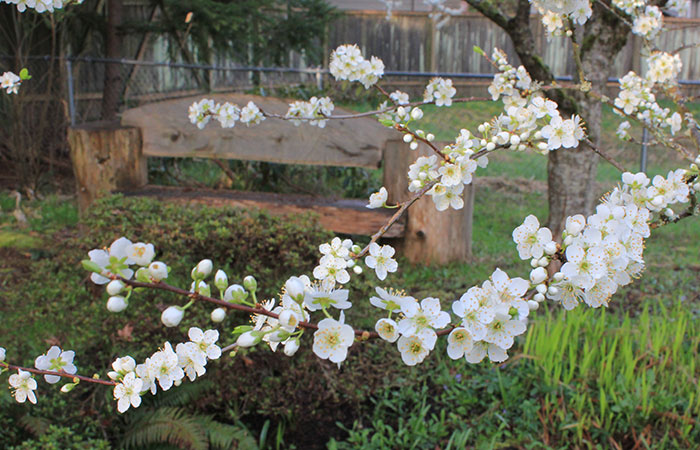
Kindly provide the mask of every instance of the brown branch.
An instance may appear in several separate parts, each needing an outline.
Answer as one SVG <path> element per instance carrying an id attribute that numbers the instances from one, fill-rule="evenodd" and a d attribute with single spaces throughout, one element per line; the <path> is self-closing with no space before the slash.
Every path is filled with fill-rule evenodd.
<path id="1" fill-rule="evenodd" d="M 697 211 L 698 201 L 696 195 L 690 195 L 690 205 L 681 213 L 677 216 L 670 219 L 662 219 L 658 222 L 654 222 L 649 225 L 650 229 L 655 229 L 672 223 L 676 223 L 686 218 L 691 217 L 695 215 Z"/>
<path id="2" fill-rule="evenodd" d="M 427 139 L 418 135 L 414 132 L 405 126 L 397 123 L 394 127 L 397 131 L 409 134 L 416 140 L 422 142 L 426 144 L 439 156 L 447 162 L 451 162 L 449 156 L 445 154 L 439 149 L 433 143 Z"/>
<path id="3" fill-rule="evenodd" d="M 65 372 L 50 371 L 24 367 L 10 364 L 4 362 L 0 362 L 0 366 L 5 367 L 12 370 L 21 370 L 32 373 L 40 375 L 51 375 L 74 379 L 78 379 L 82 381 L 99 384 L 106 385 L 114 386 L 118 384 L 115 381 L 98 379 L 74 374 L 69 374 Z"/>
<path id="4" fill-rule="evenodd" d="M 586 138 L 584 141 L 590 149 L 608 162 L 621 172 L 629 172 L 623 166 L 612 157 L 596 146 L 590 139 Z"/>

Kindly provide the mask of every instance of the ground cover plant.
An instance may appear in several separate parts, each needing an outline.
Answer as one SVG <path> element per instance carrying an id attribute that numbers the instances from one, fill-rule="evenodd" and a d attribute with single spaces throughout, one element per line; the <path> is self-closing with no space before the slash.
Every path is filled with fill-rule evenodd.
<path id="1" fill-rule="evenodd" d="M 121 441 L 122 446 L 172 445 L 197 448 L 266 445 L 273 416 L 276 420 L 275 445 L 316 446 L 328 439 L 328 446 L 416 447 L 481 445 L 577 446 L 606 442 L 613 446 L 688 445 L 696 440 L 695 329 L 680 295 L 640 302 L 608 321 L 605 311 L 619 309 L 612 296 L 633 293 L 634 281 L 652 264 L 644 246 L 652 231 L 686 222 L 697 213 L 700 162 L 677 134 L 685 128 L 690 144 L 698 147 L 697 124 L 674 85 L 681 63 L 677 55 L 658 51 L 647 41 L 649 71 L 645 77 L 627 73 L 615 101 L 593 91 L 583 72 L 569 90 L 614 105 L 617 114 L 643 124 L 655 140 L 693 162 L 662 177 L 626 172 L 622 164 L 588 139 L 582 118 L 572 110 L 563 115 L 552 98 L 570 105 L 559 86 L 532 79 L 524 66 L 513 67 L 497 48 L 490 55 L 475 47 L 498 71 L 488 90 L 494 100 L 502 99 L 506 110 L 473 132 L 463 128 L 452 144 L 436 146 L 435 135 L 417 127 L 425 105 L 450 106 L 456 93 L 451 81 L 436 77 L 428 82 L 422 101 L 411 104 L 404 92 L 386 93 L 378 83 L 385 69 L 377 57 L 364 57 L 356 45 L 339 46 L 331 55 L 330 70 L 335 79 L 375 86 L 387 98 L 375 112 L 381 123 L 402 133 L 411 151 L 425 144 L 435 154 L 418 158 L 408 171 L 410 200 L 389 204 L 386 187 L 370 195 L 368 208 L 396 208 L 391 220 L 368 240 L 335 237 L 319 246 L 319 265 L 303 267 L 319 236 L 300 232 L 315 227 L 308 217 L 274 218 L 255 212 L 178 209 L 143 200 L 105 199 L 86 219 L 82 237 L 52 235 L 57 258 L 42 252 L 28 253 L 48 266 L 29 267 L 13 284 L 35 283 L 8 307 L 47 287 L 47 272 L 63 284 L 31 311 L 22 311 L 5 337 L 17 347 L 0 348 L 0 359 L 16 402 L 37 404 L 37 375 L 50 384 L 65 382 L 35 409 L 68 409 L 56 425 L 41 417 L 8 415 L 3 421 L 34 431 L 40 440 L 58 445 L 78 432 L 77 444 L 106 446 L 105 441 Z M 516 245 L 517 253 L 496 266 L 485 264 L 472 274 L 480 277 L 453 290 L 453 283 L 413 285 L 390 245 L 378 242 L 389 227 L 419 198 L 429 196 L 438 211 L 463 208 L 462 192 L 495 151 L 529 151 L 557 155 L 575 147 L 588 148 L 622 172 L 621 183 L 607 192 L 592 215 L 575 214 L 542 227 L 536 216 L 524 211 L 505 233 Z M 321 127 L 335 118 L 330 97 L 293 102 L 284 116 L 267 113 L 252 102 L 242 106 L 203 99 L 191 105 L 188 118 L 200 129 L 215 120 L 223 127 L 259 125 L 265 119 L 279 119 Z M 89 326 L 100 311 L 80 312 L 80 294 L 55 303 L 77 276 L 63 258 L 90 247 L 82 239 L 111 242 L 111 246 L 91 249 L 81 263 L 88 292 L 95 296 L 105 284 L 111 320 L 131 319 L 115 333 L 67 337 Z M 549 32 L 571 36 L 575 57 L 582 58 L 573 23 L 584 24 L 592 13 L 590 4 L 537 3 Z M 650 40 L 661 25 L 659 7 L 623 3 L 614 5 L 632 19 L 634 33 Z M 103 379 L 88 361 L 77 374 L 75 350 L 65 350 L 64 339 L 91 357 L 110 356 L 112 370 Z M 10 95 L 30 77 L 5 72 L 2 83 Z M 505 213 L 494 207 L 501 199 L 487 205 L 499 215 L 489 222 L 501 245 Z M 463 396 L 451 399 L 447 380 L 460 383 L 465 376 L 470 380 Z M 34 247 L 33 242 L 14 229 L 8 245 Z M 658 105 L 653 88 L 671 98 L 680 112 Z M 46 354 L 31 346 L 31 339 L 48 332 Z M 255 351 L 266 346 L 293 359 L 271 359 Z M 40 309 L 59 322 L 53 331 L 46 321 L 32 321 Z M 121 415 L 103 415 L 111 391 Z M 550 219 L 562 211 L 550 188 Z M 12 216 L 27 227 L 31 224 L 17 204 Z M 630 123 L 622 122 L 615 133 L 629 141 Z M 503 269 L 524 270 L 530 278 L 510 278 Z M 189 384 L 208 372 L 216 384 Z M 61 395 L 83 401 L 83 408 L 70 408 Z M 393 288 L 382 289 L 374 279 L 384 282 L 391 273 Z M 139 243 L 124 238 L 125 231 L 139 232 Z M 313 334 L 313 345 L 301 348 L 305 333 Z M 436 296 L 452 301 L 452 316 Z M 166 331 L 147 312 L 155 308 Z M 394 418 L 383 411 L 384 405 L 399 411 Z M 208 362 L 236 355 L 213 368 Z M 437 279 L 460 267 L 430 274 Z M 210 322 L 215 324 L 205 331 L 193 325 Z M 386 315 L 375 322 L 373 306 Z M 571 311 L 572 321 L 562 321 L 563 310 Z M 430 369 L 415 376 L 412 365 Z M 106 429 L 119 429 L 118 439 L 109 436 Z M 218 374 L 229 365 L 231 380 Z M 664 286 L 659 297 L 677 292 Z M 295 432 L 314 426 L 315 434 Z M 640 342 L 620 337 L 639 334 Z M 170 344 L 185 334 L 190 341 Z M 54 395 L 67 404 L 55 407 Z M 260 429 L 257 441 L 248 428 Z M 361 419 L 379 411 L 368 424 Z M 189 252 L 209 257 L 188 259 Z M 368 380 L 362 388 L 350 380 Z"/>

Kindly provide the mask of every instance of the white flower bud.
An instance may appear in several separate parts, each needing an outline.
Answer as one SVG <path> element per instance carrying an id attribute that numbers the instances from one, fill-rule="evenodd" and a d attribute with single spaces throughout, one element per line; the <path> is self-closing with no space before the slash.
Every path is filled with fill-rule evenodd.
<path id="1" fill-rule="evenodd" d="M 533 269 L 539 267 L 539 263 L 538 259 L 534 258 L 533 258 L 530 263 L 533 268 Z"/>
<path id="2" fill-rule="evenodd" d="M 299 348 L 299 340 L 297 339 L 293 339 L 288 341 L 284 344 L 284 349 L 283 351 L 286 356 L 292 356 L 296 353 Z"/>
<path id="3" fill-rule="evenodd" d="M 120 294 L 126 286 L 121 280 L 111 280 L 107 285 L 106 289 L 107 293 L 111 296 L 115 296 Z"/>
<path id="4" fill-rule="evenodd" d="M 481 148 L 486 146 L 488 142 L 484 139 L 481 139 L 479 143 Z"/>
<path id="5" fill-rule="evenodd" d="M 540 267 L 536 268 L 530 272 L 530 278 L 531 282 L 535 285 L 539 285 L 544 281 L 547 279 L 547 272 L 545 268 L 543 267 Z"/>
<path id="6" fill-rule="evenodd" d="M 664 212 L 665 215 L 670 218 L 671 217 L 673 217 L 674 213 L 673 209 L 667 208 Z"/>
<path id="7" fill-rule="evenodd" d="M 289 332 L 279 329 L 274 331 L 267 333 L 266 338 L 267 341 L 272 342 L 281 342 L 285 340 L 289 337 Z"/>
<path id="8" fill-rule="evenodd" d="M 221 322 L 225 319 L 226 313 L 225 309 L 220 307 L 215 309 L 211 312 L 211 320 L 216 323 L 220 323 Z"/>
<path id="9" fill-rule="evenodd" d="M 184 311 L 182 308 L 175 306 L 170 306 L 162 312 L 161 318 L 161 322 L 167 327 L 175 327 L 180 323 L 184 316 Z"/>
<path id="10" fill-rule="evenodd" d="M 354 273 L 358 275 L 362 273 L 363 271 L 362 267 L 358 265 L 355 265 L 352 269 Z"/>
<path id="11" fill-rule="evenodd" d="M 556 272 L 553 276 L 553 280 L 556 282 L 563 280 L 564 276 L 563 273 L 560 272 Z"/>
<path id="12" fill-rule="evenodd" d="M 538 264 L 541 267 L 545 267 L 549 264 L 549 260 L 545 257 L 543 257 L 539 259 Z"/>
<path id="13" fill-rule="evenodd" d="M 403 106 L 399 106 L 396 111 L 397 115 L 401 118 L 405 117 L 407 113 L 405 108 Z"/>
<path id="14" fill-rule="evenodd" d="M 403 141 L 406 143 L 410 143 L 413 139 L 413 135 L 409 134 L 405 134 L 403 137 Z"/>
<path id="15" fill-rule="evenodd" d="M 426 137 L 426 140 L 430 142 L 434 141 L 435 139 L 435 135 L 431 133 L 428 133 Z"/>
<path id="16" fill-rule="evenodd" d="M 528 300 L 527 302 L 529 310 L 532 311 L 537 310 L 539 306 L 539 303 L 536 301 L 532 300 Z"/>
<path id="17" fill-rule="evenodd" d="M 510 144 L 514 146 L 518 146 L 520 143 L 520 137 L 517 135 L 514 134 L 510 136 Z"/>
<path id="18" fill-rule="evenodd" d="M 552 255 L 556 253 L 557 249 L 556 243 L 552 242 L 548 242 L 544 247 L 544 252 L 548 255 Z"/>
<path id="19" fill-rule="evenodd" d="M 421 109 L 416 107 L 416 108 L 413 109 L 410 114 L 412 119 L 415 120 L 419 120 L 423 117 L 423 113 Z"/>
<path id="20" fill-rule="evenodd" d="M 228 278 L 226 274 L 223 270 L 219 269 L 215 274 L 214 285 L 221 291 L 225 290 L 228 286 Z"/>
<path id="21" fill-rule="evenodd" d="M 412 189 L 413 187 L 416 191 L 419 190 L 422 186 L 422 185 L 421 181 L 417 180 L 413 180 L 411 183 Z"/>
<path id="22" fill-rule="evenodd" d="M 362 247 L 356 244 L 355 244 L 351 247 L 351 251 L 356 254 L 360 253 L 362 251 Z"/>
<path id="23" fill-rule="evenodd" d="M 409 144 L 410 151 L 411 150 L 416 150 L 418 147 L 418 143 L 415 141 L 414 141 Z"/>
<path id="24" fill-rule="evenodd" d="M 60 390 L 60 391 L 64 393 L 68 393 L 72 391 L 76 385 L 77 384 L 72 383 L 68 383 L 68 384 L 63 385 Z"/>
<path id="25" fill-rule="evenodd" d="M 488 151 L 492 151 L 494 150 L 496 146 L 495 143 L 491 142 L 489 142 L 486 146 L 486 150 Z"/>
<path id="26" fill-rule="evenodd" d="M 536 294 L 535 294 L 533 298 L 535 302 L 541 302 L 545 300 L 545 298 L 544 294 L 540 293 Z"/>
<path id="27" fill-rule="evenodd" d="M 548 288 L 548 292 L 550 295 L 554 295 L 558 294 L 559 290 L 559 289 L 553 286 L 551 286 Z"/>
<path id="28" fill-rule="evenodd" d="M 285 283 L 285 290 L 288 295 L 294 300 L 300 304 L 305 294 L 305 286 L 303 281 L 298 277 L 290 277 Z"/>
<path id="29" fill-rule="evenodd" d="M 244 287 L 249 291 L 253 292 L 257 290 L 257 282 L 256 280 L 253 276 L 249 275 L 244 278 L 243 283 Z"/>
<path id="30" fill-rule="evenodd" d="M 234 285 L 229 286 L 224 293 L 224 300 L 228 302 L 241 302 L 246 299 L 248 294 L 243 287 L 237 284 L 232 284 Z"/>
<path id="31" fill-rule="evenodd" d="M 569 235 L 567 235 L 563 242 L 564 246 L 568 246 L 572 244 L 573 242 L 573 236 Z"/>
<path id="32" fill-rule="evenodd" d="M 160 281 L 168 277 L 168 272 L 166 264 L 162 262 L 158 261 L 154 261 L 148 266 L 148 270 L 151 278 L 155 281 Z"/>
<path id="33" fill-rule="evenodd" d="M 213 265 L 212 261 L 208 259 L 205 259 L 200 261 L 197 265 L 195 269 L 193 278 L 197 278 L 201 279 L 205 278 L 210 275 L 213 269 Z"/>
<path id="34" fill-rule="evenodd" d="M 540 284 L 536 286 L 536 291 L 539 293 L 544 295 L 547 291 L 547 286 L 544 284 Z"/>
<path id="35" fill-rule="evenodd" d="M 530 136 L 530 132 L 526 131 L 522 133 L 519 136 L 521 140 L 522 141 L 526 141 L 528 140 Z"/>
<path id="36" fill-rule="evenodd" d="M 283 309 L 279 314 L 278 318 L 280 325 L 288 331 L 294 331 L 296 328 L 299 322 L 297 315 L 292 310 L 288 309 Z"/>
<path id="37" fill-rule="evenodd" d="M 251 347 L 255 345 L 260 341 L 260 337 L 255 336 L 252 331 L 248 331 L 241 334 L 236 341 L 236 345 L 240 347 Z"/>
<path id="38" fill-rule="evenodd" d="M 537 148 L 541 151 L 544 152 L 548 150 L 548 144 L 544 142 L 540 142 L 537 144 Z"/>
<path id="39" fill-rule="evenodd" d="M 664 202 L 664 198 L 661 196 L 655 196 L 651 201 L 652 205 L 656 207 L 660 207 Z"/>
<path id="40" fill-rule="evenodd" d="M 478 129 L 479 134 L 480 133 L 484 133 L 485 129 L 484 124 L 480 124 L 477 129 Z"/>
<path id="41" fill-rule="evenodd" d="M 122 311 L 127 308 L 128 304 L 124 296 L 113 296 L 108 299 L 107 305 L 107 309 L 111 312 L 118 313 Z"/>
<path id="42" fill-rule="evenodd" d="M 521 144 L 518 145 L 516 149 L 518 151 L 524 151 L 528 148 L 527 147 L 526 145 L 521 143 Z"/>

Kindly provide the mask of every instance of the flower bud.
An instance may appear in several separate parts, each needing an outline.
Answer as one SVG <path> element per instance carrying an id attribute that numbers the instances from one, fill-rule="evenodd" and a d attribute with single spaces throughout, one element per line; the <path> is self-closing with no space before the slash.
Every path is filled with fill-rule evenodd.
<path id="1" fill-rule="evenodd" d="M 226 314 L 226 312 L 224 308 L 215 308 L 211 313 L 211 319 L 213 322 L 218 323 L 222 322 L 225 318 Z"/>
<path id="2" fill-rule="evenodd" d="M 289 338 L 289 332 L 286 331 L 281 329 L 279 329 L 266 334 L 268 342 L 281 342 Z"/>
<path id="3" fill-rule="evenodd" d="M 243 283 L 244 287 L 249 291 L 254 292 L 257 290 L 257 282 L 256 280 L 253 276 L 249 275 L 244 278 Z"/>
<path id="4" fill-rule="evenodd" d="M 539 303 L 536 301 L 532 300 L 528 300 L 527 302 L 529 310 L 532 311 L 537 310 L 539 306 Z"/>
<path id="5" fill-rule="evenodd" d="M 543 267 L 540 267 L 533 269 L 530 274 L 530 278 L 531 282 L 535 285 L 539 285 L 540 284 L 547 279 L 547 272 L 545 268 Z"/>
<path id="6" fill-rule="evenodd" d="M 477 129 L 478 129 L 479 134 L 480 133 L 484 133 L 485 129 L 484 124 L 480 124 Z"/>
<path id="7" fill-rule="evenodd" d="M 180 323 L 184 316 L 184 311 L 182 308 L 175 306 L 170 306 L 162 312 L 161 318 L 161 322 L 167 327 L 175 327 Z"/>
<path id="8" fill-rule="evenodd" d="M 535 258 L 533 258 L 530 263 L 533 269 L 539 267 L 539 260 Z"/>
<path id="9" fill-rule="evenodd" d="M 299 322 L 299 320 L 296 313 L 289 309 L 283 309 L 279 314 L 278 319 L 281 326 L 286 330 L 291 332 L 295 330 Z"/>
<path id="10" fill-rule="evenodd" d="M 667 208 L 664 212 L 665 215 L 670 218 L 671 217 L 673 217 L 674 213 L 673 209 Z"/>
<path id="11" fill-rule="evenodd" d="M 302 303 L 305 293 L 305 286 L 302 280 L 298 277 L 290 277 L 285 283 L 285 291 L 292 299 L 298 303 Z"/>
<path id="12" fill-rule="evenodd" d="M 559 293 L 559 289 L 558 288 L 554 286 L 550 286 L 548 289 L 548 293 L 551 295 L 556 295 Z"/>
<path id="13" fill-rule="evenodd" d="M 409 145 L 410 150 L 416 150 L 418 147 L 418 143 L 416 141 L 412 141 Z"/>
<path id="14" fill-rule="evenodd" d="M 351 247 L 351 251 L 356 254 L 360 253 L 362 251 L 362 247 L 356 244 Z"/>
<path id="15" fill-rule="evenodd" d="M 208 259 L 203 259 L 205 260 L 201 260 L 193 270 L 192 277 L 194 279 L 203 279 L 210 275 L 213 269 L 213 265 L 212 261 Z"/>
<path id="16" fill-rule="evenodd" d="M 300 344 L 298 339 L 294 339 L 287 341 L 284 345 L 284 349 L 283 351 L 286 356 L 292 356 L 296 353 L 299 348 Z"/>
<path id="17" fill-rule="evenodd" d="M 496 146 L 495 143 L 491 142 L 489 142 L 486 146 L 486 150 L 488 151 L 492 151 L 494 150 Z"/>
<path id="18" fill-rule="evenodd" d="M 228 278 L 226 274 L 223 270 L 220 269 L 216 271 L 214 284 L 220 291 L 224 291 L 228 286 Z"/>
<path id="19" fill-rule="evenodd" d="M 193 282 L 191 288 L 191 292 L 195 292 L 203 296 L 205 296 L 209 297 L 211 294 L 211 289 L 209 285 L 205 282 L 203 281 L 199 281 L 197 282 Z"/>
<path id="20" fill-rule="evenodd" d="M 563 280 L 564 276 L 561 272 L 558 272 L 553 275 L 553 280 L 556 282 Z"/>
<path id="21" fill-rule="evenodd" d="M 107 309 L 111 312 L 118 313 L 122 311 L 127 308 L 128 304 L 124 296 L 113 296 L 108 299 L 107 305 Z"/>
<path id="22" fill-rule="evenodd" d="M 545 298 L 544 294 L 540 293 L 534 295 L 533 300 L 537 302 L 541 302 L 545 300 Z"/>
<path id="23" fill-rule="evenodd" d="M 435 135 L 431 133 L 428 133 L 426 136 L 426 140 L 430 142 L 434 141 L 435 139 Z"/>
<path id="24" fill-rule="evenodd" d="M 78 383 L 69 383 L 64 385 L 63 385 L 60 390 L 60 391 L 64 393 L 68 393 L 72 391 L 76 385 Z"/>
<path id="25" fill-rule="evenodd" d="M 148 270 L 151 278 L 155 281 L 160 281 L 168 277 L 168 270 L 166 265 L 162 262 L 158 261 L 154 261 L 148 266 Z"/>
<path id="26" fill-rule="evenodd" d="M 415 120 L 419 120 L 423 117 L 423 113 L 421 109 L 416 107 L 412 109 L 410 114 L 412 119 Z"/>
<path id="27" fill-rule="evenodd" d="M 261 340 L 259 336 L 254 335 L 252 331 L 248 331 L 241 334 L 236 341 L 236 345 L 240 347 L 251 347 L 257 344 Z"/>
<path id="28" fill-rule="evenodd" d="M 545 257 L 543 257 L 539 259 L 538 264 L 541 267 L 545 267 L 549 264 L 549 260 Z"/>
<path id="29" fill-rule="evenodd" d="M 354 265 L 352 269 L 354 273 L 358 275 L 362 273 L 363 271 L 362 267 L 358 265 Z"/>
<path id="30" fill-rule="evenodd" d="M 410 134 L 405 134 L 403 137 L 403 141 L 406 143 L 410 143 L 413 139 L 413 136 Z"/>
<path id="31" fill-rule="evenodd" d="M 514 134 L 512 135 L 511 135 L 509 140 L 511 145 L 516 146 L 518 146 L 519 145 L 521 141 L 519 136 Z"/>
<path id="32" fill-rule="evenodd" d="M 248 294 L 243 287 L 237 284 L 233 284 L 227 288 L 224 294 L 224 301 L 239 303 L 243 301 L 247 298 Z"/>
<path id="33" fill-rule="evenodd" d="M 115 296 L 121 293 L 122 291 L 126 286 L 121 280 L 111 280 L 107 285 L 106 289 L 107 293 L 111 296 Z"/>
<path id="34" fill-rule="evenodd" d="M 6 357 L 6 350 L 4 348 L 0 347 L 0 362 L 4 361 Z"/>
<path id="35" fill-rule="evenodd" d="M 396 112 L 399 117 L 402 118 L 407 114 L 406 109 L 402 106 L 401 106 L 397 108 Z"/>
<path id="36" fill-rule="evenodd" d="M 552 242 L 548 242 L 544 247 L 544 252 L 548 255 L 552 255 L 556 253 L 557 249 L 556 243 Z"/>
<path id="37" fill-rule="evenodd" d="M 541 294 L 545 294 L 547 291 L 547 286 L 544 284 L 538 284 L 535 289 L 536 289 L 537 292 Z"/>
<path id="38" fill-rule="evenodd" d="M 564 246 L 568 246 L 572 244 L 573 242 L 573 236 L 569 235 L 568 235 L 564 238 L 563 242 Z"/>

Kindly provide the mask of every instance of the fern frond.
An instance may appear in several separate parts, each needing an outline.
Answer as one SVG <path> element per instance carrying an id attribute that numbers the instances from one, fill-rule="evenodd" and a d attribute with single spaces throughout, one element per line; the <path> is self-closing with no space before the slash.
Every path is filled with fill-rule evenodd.
<path id="1" fill-rule="evenodd" d="M 144 413 L 125 434 L 122 444 L 123 448 L 140 448 L 159 443 L 168 443 L 183 449 L 205 450 L 209 447 L 207 433 L 197 418 L 190 415 L 182 408 L 164 407 Z"/>
<path id="2" fill-rule="evenodd" d="M 48 429 L 51 424 L 51 421 L 45 418 L 41 417 L 37 417 L 29 415 L 24 415 L 26 416 L 21 417 L 18 422 L 20 426 L 29 432 L 33 435 L 38 437 L 46 433 Z"/>

